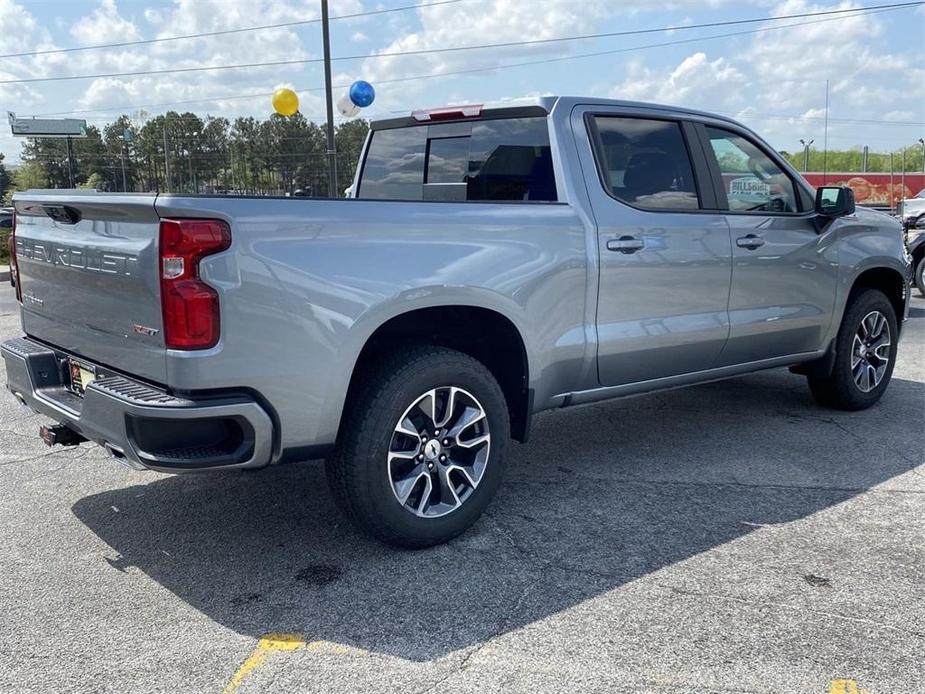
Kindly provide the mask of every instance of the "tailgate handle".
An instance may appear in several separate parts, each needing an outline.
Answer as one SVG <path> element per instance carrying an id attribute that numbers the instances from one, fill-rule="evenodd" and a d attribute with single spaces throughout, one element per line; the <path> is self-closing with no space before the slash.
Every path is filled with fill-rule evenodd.
<path id="1" fill-rule="evenodd" d="M 46 215 L 56 222 L 73 225 L 79 222 L 81 218 L 81 214 L 79 210 L 73 207 L 66 205 L 43 205 L 42 208 Z"/>

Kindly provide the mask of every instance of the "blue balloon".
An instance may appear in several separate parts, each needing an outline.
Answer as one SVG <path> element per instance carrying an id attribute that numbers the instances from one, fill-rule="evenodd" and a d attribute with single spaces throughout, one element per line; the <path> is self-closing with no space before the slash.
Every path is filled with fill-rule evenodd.
<path id="1" fill-rule="evenodd" d="M 375 90 L 371 84 L 362 80 L 357 80 L 349 87 L 349 97 L 353 104 L 359 107 L 363 108 L 367 107 L 373 103 L 375 96 Z"/>

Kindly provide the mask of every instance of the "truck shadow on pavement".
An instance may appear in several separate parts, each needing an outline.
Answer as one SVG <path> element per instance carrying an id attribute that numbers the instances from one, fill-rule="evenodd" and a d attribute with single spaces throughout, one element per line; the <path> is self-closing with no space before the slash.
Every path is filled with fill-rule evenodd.
<path id="1" fill-rule="evenodd" d="M 160 477 L 148 483 L 94 494 L 75 503 L 73 513 L 114 550 L 103 555 L 115 570 L 139 570 L 218 623 L 255 638 L 267 632 L 300 632 L 310 641 L 321 640 L 416 661 L 430 660 L 545 618 L 656 571 L 748 535 L 761 526 L 796 521 L 843 502 L 920 464 L 925 383 L 895 379 L 883 403 L 867 413 L 838 413 L 819 408 L 810 399 L 802 379 L 777 370 L 689 389 L 541 415 L 530 443 L 512 448 L 504 485 L 484 518 L 465 536 L 445 546 L 418 552 L 395 551 L 359 536 L 334 508 L 319 464 L 293 465 L 247 474 Z M 717 559 L 730 569 L 725 576 L 730 594 L 745 589 L 749 572 L 767 570 L 738 562 L 734 556 Z M 659 579 L 657 586 L 670 593 L 697 589 L 697 580 L 678 570 Z M 813 590 L 809 576 L 793 575 L 794 590 Z M 786 547 L 772 546 L 770 559 L 786 564 Z M 603 613 L 587 618 L 613 621 L 616 634 L 622 615 Z M 826 561 L 821 556 L 813 580 L 824 580 Z"/>

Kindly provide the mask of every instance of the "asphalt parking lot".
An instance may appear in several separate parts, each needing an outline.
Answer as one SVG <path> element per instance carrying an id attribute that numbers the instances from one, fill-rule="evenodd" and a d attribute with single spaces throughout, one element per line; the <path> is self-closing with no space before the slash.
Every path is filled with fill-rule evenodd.
<path id="1" fill-rule="evenodd" d="M 780 370 L 699 387 L 543 415 L 529 444 L 514 447 L 505 484 L 486 516 L 469 534 L 447 546 L 415 553 L 393 551 L 361 537 L 336 513 L 320 465 L 311 463 L 246 474 L 174 476 L 129 471 L 88 443 L 74 449 L 49 449 L 35 436 L 42 419 L 21 408 L 6 391 L 0 397 L 0 691 L 291 692 L 726 692 L 868 694 L 925 692 L 925 301 L 916 298 L 891 387 L 881 404 L 864 413 L 836 413 L 815 406 L 801 378 Z M 19 334 L 19 318 L 7 286 L 0 288 L 0 338 Z"/>

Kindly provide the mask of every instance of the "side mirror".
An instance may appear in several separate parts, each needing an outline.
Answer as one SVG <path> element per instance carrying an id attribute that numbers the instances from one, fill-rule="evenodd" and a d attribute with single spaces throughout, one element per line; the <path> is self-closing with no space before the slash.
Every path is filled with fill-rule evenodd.
<path id="1" fill-rule="evenodd" d="M 815 207 L 816 214 L 828 218 L 835 218 L 855 214 L 855 200 L 853 190 L 848 187 L 832 187 L 821 187 L 816 190 Z"/>

